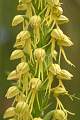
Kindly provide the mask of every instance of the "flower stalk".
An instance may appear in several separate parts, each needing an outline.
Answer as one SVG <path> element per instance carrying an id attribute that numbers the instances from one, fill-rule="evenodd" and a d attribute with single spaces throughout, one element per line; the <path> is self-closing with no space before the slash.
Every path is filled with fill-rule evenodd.
<path id="1" fill-rule="evenodd" d="M 10 120 L 52 120 L 50 119 L 59 120 L 68 120 L 68 114 L 73 114 L 64 108 L 64 106 L 61 101 L 60 96 L 66 96 L 71 97 L 71 96 L 64 86 L 63 81 L 71 80 L 73 76 L 70 72 L 65 69 L 62 68 L 61 63 L 61 58 L 63 54 L 64 59 L 69 65 L 74 66 L 66 57 L 65 48 L 72 47 L 73 43 L 69 37 L 63 33 L 63 32 L 60 27 L 63 24 L 69 22 L 69 19 L 65 16 L 63 14 L 63 9 L 62 9 L 60 0 L 19 0 L 19 5 L 18 3 L 17 10 L 19 11 L 23 11 L 24 14 L 20 15 L 16 15 L 13 19 L 12 24 L 13 27 L 20 25 L 21 25 L 22 29 L 18 34 L 16 38 L 16 41 L 14 45 L 15 50 L 11 53 L 10 60 L 15 60 L 19 58 L 20 62 L 13 71 L 9 74 L 7 79 L 16 82 L 13 86 L 9 88 L 6 94 L 7 99 L 14 98 L 14 103 L 13 101 L 12 106 L 5 111 L 4 118 L 6 118 Z M 56 108 L 48 113 L 41 115 L 41 112 L 42 114 L 44 108 L 50 104 L 49 97 L 50 99 L 51 95 L 56 98 Z M 58 85 L 54 86 L 55 82 L 57 82 L 58 80 Z M 44 103 L 43 101 L 45 100 L 49 102 Z M 59 47 L 59 51 L 55 48 Z"/>

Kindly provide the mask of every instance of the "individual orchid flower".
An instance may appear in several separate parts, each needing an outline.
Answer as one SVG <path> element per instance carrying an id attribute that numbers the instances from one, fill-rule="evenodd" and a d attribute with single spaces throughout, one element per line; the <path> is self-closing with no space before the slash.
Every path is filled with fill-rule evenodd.
<path id="1" fill-rule="evenodd" d="M 14 43 L 14 47 L 16 47 L 18 49 L 23 49 L 24 52 L 28 54 L 29 54 L 30 58 L 30 62 L 32 59 L 32 44 L 31 37 L 29 31 L 25 30 L 22 31 L 17 35 L 15 45 Z"/>
<path id="2" fill-rule="evenodd" d="M 64 108 L 64 107 L 59 98 L 59 96 L 64 95 L 68 95 L 70 98 L 69 92 L 68 94 L 68 90 L 67 92 L 63 84 L 62 83 L 60 84 L 56 87 L 51 89 L 51 90 L 53 93 L 55 97 L 57 102 L 56 106 L 56 110 L 61 110 L 65 113 L 66 119 L 68 114 L 75 115 L 74 113 L 70 112 Z"/>
<path id="3" fill-rule="evenodd" d="M 30 69 L 28 63 L 24 62 L 20 63 L 19 63 L 16 68 L 16 71 L 19 77 L 19 81 L 21 85 L 22 82 L 23 88 L 23 93 L 26 92 L 26 97 L 28 93 L 29 80 L 31 79 L 31 75 L 29 71 L 30 71 Z"/>
<path id="4" fill-rule="evenodd" d="M 36 64 L 36 68 L 35 73 L 36 75 L 38 71 L 38 78 L 42 80 L 43 82 L 43 66 L 45 62 L 45 58 L 46 54 L 44 49 L 40 48 L 36 48 L 38 49 L 35 49 L 34 53 L 34 57 Z"/>
<path id="5" fill-rule="evenodd" d="M 69 47 L 73 45 L 73 43 L 70 39 L 70 38 L 65 35 L 60 29 L 58 26 L 55 30 L 54 28 L 53 31 L 51 33 L 51 37 L 52 37 L 54 41 L 56 41 L 60 49 L 59 57 L 59 61 L 60 63 L 61 54 L 62 54 L 64 58 L 67 63 L 74 66 L 67 58 L 65 54 L 64 47 Z"/>
<path id="6" fill-rule="evenodd" d="M 35 15 L 33 16 L 32 16 L 30 20 L 30 24 L 33 29 L 34 37 L 34 46 L 36 49 L 36 45 L 39 43 L 40 39 L 40 28 L 41 20 L 40 16 Z"/>
<path id="7" fill-rule="evenodd" d="M 52 83 L 54 82 L 54 78 L 61 70 L 60 66 L 57 64 L 52 64 L 49 66 L 48 75 L 48 79 L 47 77 L 48 84 L 47 82 L 46 93 L 48 90 L 50 95 Z"/>
<path id="8" fill-rule="evenodd" d="M 66 110 L 61 102 L 57 96 L 56 99 L 57 101 L 56 110 L 60 110 L 64 112 L 65 116 L 65 120 L 67 118 L 68 114 L 73 115 L 74 115 L 76 114 L 71 112 L 67 110 Z M 64 119 L 63 118 L 63 120 L 64 120 Z"/>
<path id="9" fill-rule="evenodd" d="M 55 39 L 51 38 L 49 42 L 47 42 L 49 43 L 45 45 L 41 48 L 44 48 L 50 45 L 51 53 L 50 53 L 53 60 L 54 58 L 55 62 L 58 54 L 58 53 L 55 48 L 56 43 Z"/>
<path id="10" fill-rule="evenodd" d="M 32 78 L 30 81 L 29 85 L 30 89 L 30 91 L 27 98 L 27 101 L 29 105 L 30 113 L 32 112 L 33 108 L 33 106 L 35 98 L 37 99 L 37 102 L 40 109 L 38 97 L 38 92 L 41 85 L 41 80 L 38 78 Z"/>
<path id="11" fill-rule="evenodd" d="M 16 115 L 17 115 L 19 119 L 25 119 L 23 120 L 28 119 L 26 120 L 31 119 L 32 120 L 33 119 L 31 114 L 29 108 L 28 104 L 24 101 L 19 101 L 16 105 L 15 109 L 16 113 Z"/>
<path id="12" fill-rule="evenodd" d="M 60 4 L 58 0 L 57 2 L 53 0 L 48 0 L 47 3 L 46 11 L 44 21 L 46 21 L 47 25 L 50 26 L 51 26 L 52 23 L 52 29 L 54 26 L 53 22 L 54 23 L 55 23 L 57 19 L 58 19 L 61 14 L 62 16 L 63 11 L 61 7 L 60 8 Z"/>

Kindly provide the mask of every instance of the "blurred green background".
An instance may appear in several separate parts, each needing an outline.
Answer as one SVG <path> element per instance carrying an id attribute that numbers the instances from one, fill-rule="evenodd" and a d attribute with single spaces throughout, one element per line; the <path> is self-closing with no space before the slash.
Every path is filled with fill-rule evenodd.
<path id="1" fill-rule="evenodd" d="M 0 120 L 3 120 L 2 116 L 6 108 L 11 105 L 11 100 L 9 100 L 7 101 L 5 97 L 4 97 L 8 87 L 11 85 L 11 82 L 6 80 L 8 72 L 9 72 L 15 68 L 15 65 L 16 63 L 9 60 L 11 52 L 12 52 L 13 48 L 12 48 L 15 41 L 16 35 L 20 29 L 19 27 L 13 28 L 11 27 L 11 23 L 14 16 L 18 13 L 16 9 L 17 3 L 18 5 L 18 0 L 0 0 Z M 69 88 L 70 93 L 76 93 L 76 96 L 80 97 L 80 0 L 63 0 L 63 7 L 65 16 L 67 16 L 70 20 L 70 22 L 69 23 L 62 26 L 62 28 L 65 32 L 65 33 L 69 35 L 74 43 L 74 46 L 66 50 L 66 53 L 68 57 L 76 66 L 76 68 L 74 68 L 70 66 L 66 65 L 66 64 L 63 60 L 63 66 L 69 70 L 70 72 L 74 74 L 74 76 L 73 80 L 66 83 L 65 84 L 67 88 L 68 90 Z M 71 111 L 75 112 L 76 114 L 75 116 L 70 118 L 70 120 L 80 120 L 80 101 L 79 101 L 75 99 L 74 100 L 73 102 L 66 98 L 66 99 L 63 100 L 63 102 L 65 105 L 65 107 Z"/>

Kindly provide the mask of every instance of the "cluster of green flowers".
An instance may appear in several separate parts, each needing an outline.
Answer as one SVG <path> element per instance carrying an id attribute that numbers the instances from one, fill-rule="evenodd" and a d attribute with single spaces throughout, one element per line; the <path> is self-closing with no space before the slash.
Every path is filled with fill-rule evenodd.
<path id="1" fill-rule="evenodd" d="M 61 55 L 63 55 L 65 61 L 69 64 L 74 66 L 67 58 L 64 49 L 73 45 L 73 43 L 68 36 L 63 33 L 59 26 L 60 25 L 69 22 L 68 18 L 63 15 L 63 9 L 62 9 L 60 0 L 19 0 L 19 5 L 17 6 L 17 10 L 22 11 L 25 13 L 22 15 L 16 15 L 13 20 L 12 23 L 12 27 L 16 26 L 20 24 L 22 28 L 22 31 L 17 35 L 15 43 L 13 47 L 17 49 L 13 51 L 11 55 L 10 60 L 14 60 L 18 59 L 19 60 L 19 64 L 17 65 L 15 70 L 14 70 L 9 74 L 7 79 L 10 80 L 16 81 L 13 86 L 11 86 L 8 90 L 6 94 L 7 99 L 14 98 L 14 100 L 11 107 L 10 107 L 5 111 L 4 118 L 6 118 L 10 120 L 52 120 L 50 119 L 57 120 L 67 120 L 68 113 L 71 114 L 74 114 L 65 109 L 59 97 L 65 95 L 69 96 L 71 99 L 71 96 L 66 89 L 63 83 L 63 81 L 71 80 L 73 76 L 71 73 L 64 69 L 62 69 L 60 63 L 61 59 Z M 57 103 L 55 109 L 46 114 L 41 114 L 43 110 L 50 101 L 48 102 L 47 102 L 52 94 L 55 98 Z M 57 79 L 58 85 L 57 84 L 54 88 L 54 83 Z"/>

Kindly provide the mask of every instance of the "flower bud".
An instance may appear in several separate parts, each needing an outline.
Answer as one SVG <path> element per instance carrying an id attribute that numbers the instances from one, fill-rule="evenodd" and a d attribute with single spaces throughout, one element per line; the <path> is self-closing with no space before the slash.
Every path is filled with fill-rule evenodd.
<path id="1" fill-rule="evenodd" d="M 15 70 L 11 72 L 10 72 L 7 78 L 7 80 L 18 80 L 18 76 L 16 70 Z"/>
<path id="2" fill-rule="evenodd" d="M 67 120 L 67 117 L 64 111 L 58 109 L 54 111 L 53 116 L 54 120 Z"/>
<path id="3" fill-rule="evenodd" d="M 54 75 L 57 75 L 61 70 L 60 66 L 57 64 L 53 64 L 49 67 L 49 71 Z"/>
<path id="4" fill-rule="evenodd" d="M 24 56 L 24 54 L 22 50 L 14 50 L 11 55 L 10 58 L 10 60 L 14 60 L 17 59 L 25 57 Z"/>
<path id="5" fill-rule="evenodd" d="M 71 79 L 73 76 L 71 73 L 66 70 L 63 69 L 58 73 L 57 78 L 61 80 L 71 80 Z"/>
<path id="6" fill-rule="evenodd" d="M 41 80 L 38 78 L 32 78 L 30 81 L 30 88 L 32 89 L 36 89 L 36 90 L 40 87 L 41 83 Z"/>
<path id="7" fill-rule="evenodd" d="M 12 98 L 18 95 L 19 93 L 19 88 L 18 90 L 17 86 L 13 86 L 9 88 L 5 96 L 8 98 L 6 99 Z"/>
<path id="8" fill-rule="evenodd" d="M 30 20 L 30 23 L 32 27 L 39 27 L 41 22 L 41 20 L 40 16 L 34 15 L 36 16 L 32 16 Z"/>
<path id="9" fill-rule="evenodd" d="M 17 73 L 25 74 L 25 73 L 29 72 L 29 68 L 28 63 L 24 62 L 22 62 L 18 64 L 16 68 Z"/>
<path id="10" fill-rule="evenodd" d="M 18 15 L 16 16 L 15 16 L 12 22 L 12 26 L 15 26 L 23 22 L 24 20 L 24 19 L 22 15 Z"/>
<path id="11" fill-rule="evenodd" d="M 34 55 L 35 59 L 39 62 L 40 60 L 42 63 L 45 58 L 45 54 L 46 56 L 45 50 L 41 48 L 37 48 L 36 50 L 35 48 Z"/>
<path id="12" fill-rule="evenodd" d="M 16 116 L 15 115 L 15 108 L 14 107 L 10 107 L 5 111 L 4 116 L 4 118 L 8 118 Z"/>

